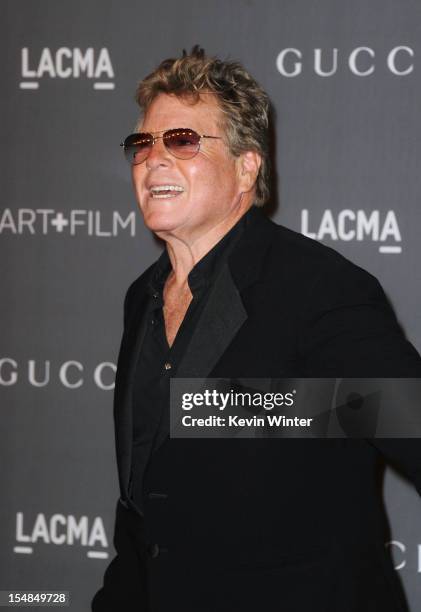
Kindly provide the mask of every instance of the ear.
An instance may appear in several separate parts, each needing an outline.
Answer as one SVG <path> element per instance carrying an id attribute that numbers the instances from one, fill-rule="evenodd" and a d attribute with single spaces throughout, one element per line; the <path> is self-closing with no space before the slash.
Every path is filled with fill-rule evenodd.
<path id="1" fill-rule="evenodd" d="M 255 185 L 261 164 L 261 155 L 256 151 L 245 151 L 238 158 L 238 173 L 240 186 L 242 192 L 249 192 Z"/>

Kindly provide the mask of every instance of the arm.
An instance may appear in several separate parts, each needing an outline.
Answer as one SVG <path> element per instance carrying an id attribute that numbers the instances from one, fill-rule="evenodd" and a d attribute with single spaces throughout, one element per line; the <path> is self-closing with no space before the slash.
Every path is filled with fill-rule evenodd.
<path id="1" fill-rule="evenodd" d="M 378 281 L 368 273 L 344 261 L 340 261 L 316 281 L 308 298 L 312 308 L 307 310 L 302 341 L 302 349 L 306 364 L 306 376 L 313 377 L 388 378 L 421 378 L 421 358 L 415 349 L 405 337 Z M 421 439 L 374 438 L 367 441 L 379 451 L 387 461 L 399 467 L 411 479 L 421 496 Z"/>

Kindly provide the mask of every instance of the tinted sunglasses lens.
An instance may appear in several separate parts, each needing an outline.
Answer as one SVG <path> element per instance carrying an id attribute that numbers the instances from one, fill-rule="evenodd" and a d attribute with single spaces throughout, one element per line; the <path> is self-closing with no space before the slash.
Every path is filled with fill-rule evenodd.
<path id="1" fill-rule="evenodd" d="M 200 144 L 200 135 L 195 132 L 195 131 L 187 129 L 173 129 L 175 130 L 170 130 L 164 133 L 163 138 L 166 148 L 176 157 L 182 159 L 188 159 L 193 157 L 198 153 Z"/>
<path id="2" fill-rule="evenodd" d="M 153 145 L 153 138 L 150 134 L 144 133 L 137 134 L 132 134 L 125 139 L 124 144 L 124 151 L 127 161 L 131 164 L 138 164 L 143 162 L 147 157 Z"/>

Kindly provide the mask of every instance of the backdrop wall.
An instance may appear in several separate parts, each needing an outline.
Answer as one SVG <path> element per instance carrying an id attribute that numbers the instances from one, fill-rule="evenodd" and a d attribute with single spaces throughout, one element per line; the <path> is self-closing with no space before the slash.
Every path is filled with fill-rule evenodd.
<path id="1" fill-rule="evenodd" d="M 0 589 L 65 589 L 71 591 L 71 610 L 84 612 L 102 580 L 103 572 L 113 555 L 112 536 L 115 503 L 118 495 L 112 423 L 112 396 L 116 358 L 122 327 L 122 303 L 126 287 L 158 256 L 160 248 L 144 228 L 132 193 L 129 171 L 118 143 L 133 129 L 137 114 L 134 98 L 135 84 L 161 61 L 199 42 L 209 53 L 242 61 L 272 97 L 274 112 L 276 175 L 271 213 L 275 220 L 325 242 L 380 278 L 411 341 L 421 350 L 420 283 L 420 186 L 421 121 L 419 112 L 421 61 L 421 5 L 414 0 L 318 0 L 240 0 L 203 2 L 162 0 L 158 3 L 137 0 L 103 1 L 9 0 L 1 3 L 2 136 L 0 140 L 2 179 L 0 209 L 1 278 L 0 359 L 1 420 Z M 421 501 L 412 487 L 388 470 L 385 483 L 385 499 L 390 518 L 393 542 L 389 544 L 413 611 L 421 606 Z"/>

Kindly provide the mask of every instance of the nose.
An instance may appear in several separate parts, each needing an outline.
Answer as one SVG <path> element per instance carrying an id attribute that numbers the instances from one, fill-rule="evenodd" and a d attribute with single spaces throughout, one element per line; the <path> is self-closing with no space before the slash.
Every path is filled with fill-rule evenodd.
<path id="1" fill-rule="evenodd" d="M 169 166 L 172 162 L 172 157 L 166 148 L 163 141 L 162 137 L 157 137 L 159 138 L 155 138 L 154 143 L 145 163 L 148 170 L 154 169 L 161 166 L 165 167 Z"/>

